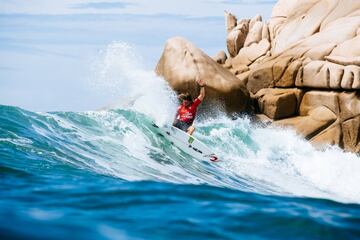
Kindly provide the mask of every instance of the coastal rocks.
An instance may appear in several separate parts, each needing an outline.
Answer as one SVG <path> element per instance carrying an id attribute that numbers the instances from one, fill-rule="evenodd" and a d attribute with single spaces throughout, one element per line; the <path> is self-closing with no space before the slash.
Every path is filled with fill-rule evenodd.
<path id="1" fill-rule="evenodd" d="M 304 95 L 296 112 L 300 116 L 274 121 L 274 125 L 290 125 L 315 145 L 319 146 L 324 144 L 337 145 L 348 151 L 360 152 L 359 134 L 360 96 L 360 1 L 352 0 L 306 0 L 302 1 L 292 0 L 279 0 L 273 10 L 272 17 L 267 25 L 269 33 L 270 45 L 270 55 L 266 55 L 259 63 L 242 61 L 250 67 L 246 83 L 247 89 L 257 97 L 259 114 L 263 113 L 271 118 L 275 117 L 273 104 L 277 102 L 269 95 L 262 95 L 270 88 L 296 88 L 304 90 Z M 328 118 L 318 121 L 322 114 Z M 248 45 L 246 40 L 244 46 Z"/>
<path id="2" fill-rule="evenodd" d="M 270 118 L 276 120 L 292 116 L 296 114 L 298 105 L 301 99 L 302 91 L 298 89 L 289 89 L 265 88 L 267 89 L 262 89 L 254 96 L 257 100 L 259 107 L 260 111 L 266 115 Z"/>
<path id="3" fill-rule="evenodd" d="M 360 89 L 360 67 L 352 65 L 346 66 L 324 61 L 311 61 L 300 69 L 296 81 L 296 87 L 311 87 L 315 88 L 336 89 L 342 89 L 355 90 Z"/>
<path id="4" fill-rule="evenodd" d="M 213 58 L 217 63 L 221 64 L 225 64 L 226 60 L 227 60 L 227 56 L 225 52 L 223 51 L 221 51 L 217 53 Z"/>
<path id="5" fill-rule="evenodd" d="M 279 126 L 291 126 L 300 134 L 310 141 L 315 145 L 320 147 L 326 145 L 337 145 L 349 151 L 358 152 L 360 151 L 360 94 L 343 92 L 343 93 L 322 91 L 309 91 L 303 95 L 299 109 L 299 117 L 288 118 L 274 122 L 274 125 Z M 264 90 L 262 88 L 257 95 Z"/>
<path id="6" fill-rule="evenodd" d="M 296 60 L 290 63 L 285 63 L 278 68 L 283 69 L 287 69 L 279 76 L 281 77 L 277 80 L 276 75 L 274 78 L 276 88 L 277 87 L 291 87 L 295 86 L 295 82 L 298 71 L 302 65 L 302 61 L 300 60 Z M 274 66 L 274 69 L 276 69 L 276 66 Z"/>
<path id="7" fill-rule="evenodd" d="M 338 1 L 334 0 L 320 0 L 316 1 L 308 1 L 308 6 L 301 12 L 296 8 L 302 5 L 302 1 L 291 1 L 290 5 L 294 5 L 290 8 L 291 9 L 287 8 L 286 20 L 281 23 L 277 28 L 281 28 L 274 37 L 272 51 L 273 54 L 281 53 L 282 52 L 294 44 L 309 37 L 310 37 L 318 32 L 320 28 L 322 23 L 331 12 L 337 7 Z M 285 1 L 280 1 L 277 5 L 279 4 L 278 9 L 285 8 Z M 277 10 L 280 12 L 282 10 Z"/>
<path id="8" fill-rule="evenodd" d="M 340 112 L 339 117 L 340 115 L 341 121 L 345 121 L 349 119 L 360 115 L 360 92 L 353 92 L 349 93 L 343 92 L 338 95 Z"/>
<path id="9" fill-rule="evenodd" d="M 350 119 L 346 121 L 341 124 L 343 136 L 343 139 L 344 149 L 348 151 L 359 152 L 360 152 L 360 115 L 352 119 Z"/>
<path id="10" fill-rule="evenodd" d="M 213 85 L 208 89 L 221 94 L 212 95 L 212 99 L 219 98 L 225 99 L 225 92 L 231 92 L 241 85 L 241 92 L 246 92 L 244 85 L 250 94 L 255 105 L 256 114 L 276 125 L 291 126 L 315 145 L 319 146 L 325 144 L 338 145 L 348 151 L 360 152 L 359 133 L 360 99 L 360 0 L 279 0 L 274 6 L 271 17 L 268 22 L 263 21 L 260 15 L 247 19 L 238 20 L 232 13 L 225 13 L 227 35 L 226 40 L 228 56 L 223 52 L 214 57 L 217 67 L 199 67 L 208 77 Z M 185 89 L 191 89 L 192 78 L 196 72 L 191 61 L 187 59 L 183 72 L 186 68 L 188 73 L 178 74 L 176 82 L 182 83 Z M 178 71 L 177 65 L 184 54 L 178 54 L 171 64 L 173 72 Z M 228 81 L 220 80 L 211 74 L 213 68 L 222 73 L 220 79 L 230 79 L 229 74 L 236 78 Z M 200 62 L 214 66 L 211 62 L 195 60 L 197 66 Z M 167 79 L 173 78 L 170 73 L 162 74 Z M 228 97 L 226 101 L 228 106 L 230 102 Z M 242 99 L 247 98 L 240 94 Z"/>
<path id="11" fill-rule="evenodd" d="M 250 99 L 249 94 L 245 87 L 243 82 L 229 71 L 217 63 L 211 58 L 184 38 L 177 37 L 169 39 L 167 42 L 161 57 L 156 67 L 156 73 L 164 78 L 175 91 L 180 92 L 188 92 L 195 96 L 198 92 L 197 85 L 194 79 L 198 76 L 206 80 L 206 92 L 207 96 L 205 100 L 204 105 L 208 102 L 219 102 L 224 105 L 226 111 L 230 112 L 247 110 L 250 106 Z"/>
<path id="12" fill-rule="evenodd" d="M 337 92 L 317 91 L 310 91 L 305 93 L 302 99 L 301 104 L 299 110 L 299 115 L 303 116 L 308 115 L 309 112 L 314 109 L 320 106 L 322 106 L 327 108 L 332 111 L 335 115 L 339 115 L 339 103 L 338 98 L 339 94 Z"/>
<path id="13" fill-rule="evenodd" d="M 235 57 L 238 53 L 240 49 L 244 46 L 244 44 L 248 31 L 249 26 L 249 22 L 247 21 L 241 21 L 241 22 L 229 32 L 226 39 L 227 47 L 229 53 L 231 57 Z"/>
<path id="14" fill-rule="evenodd" d="M 341 141 L 342 137 L 342 132 L 341 125 L 338 123 L 334 123 L 319 134 L 314 137 L 309 141 L 316 146 L 321 147 L 329 145 L 336 145 L 340 146 L 342 145 Z"/>
<path id="15" fill-rule="evenodd" d="M 263 38 L 263 28 L 265 28 L 264 32 L 268 31 L 267 29 L 267 25 L 264 23 L 260 21 L 253 22 L 255 23 L 250 24 L 250 28 L 246 38 L 245 41 L 244 46 L 246 47 L 251 45 L 251 44 L 260 42 Z"/>
<path id="16" fill-rule="evenodd" d="M 282 126 L 290 126 L 294 128 L 298 134 L 302 135 L 308 140 L 320 133 L 325 129 L 337 119 L 336 115 L 330 110 L 324 106 L 320 106 L 314 109 L 309 112 L 307 116 L 302 116 L 275 121 L 273 125 Z"/>
<path id="17" fill-rule="evenodd" d="M 323 58 L 328 61 L 334 63 L 342 65 L 355 65 L 360 66 L 360 58 L 359 56 L 355 57 L 351 57 L 335 56 L 326 56 Z"/>
<path id="18" fill-rule="evenodd" d="M 270 44 L 268 40 L 264 39 L 258 43 L 254 43 L 248 47 L 244 48 L 241 49 L 237 55 L 233 60 L 232 64 L 234 68 L 235 68 L 240 65 L 249 65 L 257 59 L 262 56 L 265 55 L 270 48 Z"/>
<path id="19" fill-rule="evenodd" d="M 236 27 L 237 23 L 237 20 L 236 16 L 232 14 L 225 11 L 225 16 L 226 26 L 226 30 L 228 34 L 232 29 Z"/>

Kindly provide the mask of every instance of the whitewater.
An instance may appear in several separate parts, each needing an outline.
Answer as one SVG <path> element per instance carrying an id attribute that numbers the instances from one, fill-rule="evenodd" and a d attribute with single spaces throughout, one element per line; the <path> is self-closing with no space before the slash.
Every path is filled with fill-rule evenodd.
<path id="1" fill-rule="evenodd" d="M 94 78 L 89 80 L 96 91 L 116 96 L 119 101 L 95 111 L 79 112 L 33 112 L 13 106 L 0 106 L 0 167 L 1 183 L 0 236 L 8 238 L 50 238 L 54 239 L 72 236 L 85 239 L 134 239 L 203 238 L 211 239 L 268 238 L 352 238 L 360 237 L 360 157 L 335 147 L 318 150 L 292 130 L 255 124 L 246 116 L 229 117 L 217 107 L 211 114 L 202 114 L 197 119 L 195 136 L 213 150 L 222 161 L 215 163 L 205 163 L 192 158 L 159 136 L 151 126 L 153 122 L 161 126 L 172 122 L 177 104 L 176 94 L 169 88 L 165 81 L 141 65 L 141 58 L 133 47 L 125 43 L 114 42 L 103 51 L 93 66 Z"/>

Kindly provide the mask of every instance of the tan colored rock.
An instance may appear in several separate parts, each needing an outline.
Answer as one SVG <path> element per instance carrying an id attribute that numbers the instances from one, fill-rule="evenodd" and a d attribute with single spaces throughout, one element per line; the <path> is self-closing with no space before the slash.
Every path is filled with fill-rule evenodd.
<path id="1" fill-rule="evenodd" d="M 294 5 L 296 8 L 291 8 L 293 12 L 283 17 L 276 17 L 270 21 L 270 35 L 274 35 L 272 42 L 272 54 L 278 54 L 292 47 L 308 47 L 308 49 L 327 43 L 340 44 L 355 37 L 360 23 L 360 15 L 355 13 L 360 9 L 360 1 L 354 0 L 347 0 L 343 1 L 337 0 L 319 0 L 317 1 L 299 1 L 293 4 L 289 1 L 288 6 Z M 308 2 L 309 6 L 305 6 Z"/>
<path id="2" fill-rule="evenodd" d="M 251 64 L 250 67 L 249 83 L 248 88 L 252 93 L 255 93 L 262 88 L 274 87 L 274 83 L 277 79 L 281 78 L 286 70 L 287 66 L 292 59 L 292 56 L 280 56 L 276 58 L 270 58 L 267 54 L 266 57 L 260 61 L 255 61 L 256 64 Z M 282 85 L 283 88 L 288 86 Z"/>
<path id="3" fill-rule="evenodd" d="M 305 116 L 309 114 L 309 112 L 321 106 L 323 106 L 327 108 L 333 112 L 334 114 L 339 115 L 339 102 L 338 98 L 339 94 L 337 92 L 319 91 L 310 91 L 305 93 L 302 99 L 300 106 L 299 113 L 301 116 Z"/>
<path id="4" fill-rule="evenodd" d="M 278 0 L 274 6 L 272 12 L 271 18 L 288 18 L 295 17 L 301 15 L 305 13 L 319 1 L 320 0 L 300 0 L 302 1 L 294 0 Z"/>
<path id="5" fill-rule="evenodd" d="M 339 64 L 342 65 L 355 65 L 360 66 L 360 56 L 353 57 L 349 57 L 337 56 L 332 55 L 330 56 L 325 56 L 324 59 L 333 63 Z"/>
<path id="6" fill-rule="evenodd" d="M 235 67 L 229 70 L 233 73 L 233 74 L 238 75 L 243 73 L 249 71 L 249 67 L 246 65 L 235 65 L 237 66 L 233 66 Z"/>
<path id="7" fill-rule="evenodd" d="M 256 21 L 258 22 L 255 22 L 251 28 L 250 28 L 244 43 L 244 46 L 247 47 L 254 43 L 259 43 L 262 39 L 263 29 L 266 24 L 260 21 Z"/>
<path id="8" fill-rule="evenodd" d="M 342 123 L 343 140 L 344 148 L 345 150 L 359 153 L 360 151 L 360 115 L 356 117 L 348 120 Z"/>
<path id="9" fill-rule="evenodd" d="M 360 67 L 352 65 L 346 66 L 324 61 L 311 61 L 300 69 L 296 79 L 295 85 L 299 87 L 327 88 L 328 89 L 360 89 Z"/>
<path id="10" fill-rule="evenodd" d="M 236 75 L 237 78 L 240 79 L 241 82 L 245 85 L 247 84 L 249 73 L 249 71 L 245 72 L 244 72 Z"/>
<path id="11" fill-rule="evenodd" d="M 233 67 L 235 67 L 239 65 L 249 65 L 257 59 L 262 56 L 265 55 L 270 48 L 270 43 L 265 38 L 258 43 L 253 43 L 251 46 L 242 48 L 239 52 L 237 56 L 233 59 Z"/>
<path id="12" fill-rule="evenodd" d="M 207 96 L 204 102 L 205 106 L 207 101 L 221 101 L 218 99 L 222 99 L 226 111 L 230 112 L 237 111 L 243 111 L 249 109 L 250 101 L 249 93 L 246 89 L 242 80 L 236 77 L 230 72 L 224 68 L 191 43 L 183 38 L 177 37 L 170 39 L 167 41 L 162 55 L 156 67 L 156 73 L 164 78 L 175 91 L 180 92 L 188 91 L 194 96 L 199 93 L 194 79 L 198 76 L 206 80 L 207 88 Z"/>
<path id="13" fill-rule="evenodd" d="M 333 43 L 326 43 L 318 46 L 315 46 L 309 49 L 304 55 L 305 58 L 309 58 L 312 60 L 324 60 L 326 56 L 328 56 L 335 47 L 337 45 Z"/>
<path id="14" fill-rule="evenodd" d="M 308 116 L 302 116 L 275 121 L 273 125 L 282 126 L 287 126 L 295 128 L 296 132 L 301 135 L 308 139 L 312 138 L 325 129 L 330 125 L 336 120 L 336 115 L 331 111 L 327 108 L 323 106 L 318 107 L 310 111 Z"/>
<path id="15" fill-rule="evenodd" d="M 339 19 L 341 19 L 354 16 L 360 16 L 359 12 L 356 11 L 360 9 L 360 2 L 357 0 L 336 0 L 337 4 L 335 8 L 323 21 L 320 27 L 320 31 L 326 28 L 330 25 L 330 26 Z"/>
<path id="16" fill-rule="evenodd" d="M 231 71 L 245 83 L 248 90 L 258 98 L 261 110 L 270 116 L 276 118 L 282 101 L 287 98 L 287 103 L 291 102 L 288 94 L 282 99 L 282 94 L 277 95 L 264 89 L 276 87 L 287 88 L 299 87 L 307 91 L 297 109 L 300 113 L 299 117 L 292 118 L 275 121 L 290 124 L 297 128 L 299 133 L 303 134 L 315 144 L 337 144 L 341 146 L 347 142 L 352 142 L 347 149 L 360 149 L 360 144 L 356 145 L 352 139 L 359 138 L 349 133 L 358 131 L 357 118 L 360 114 L 360 6 L 360 0 L 280 0 L 275 4 L 269 24 L 263 22 L 259 16 L 252 18 L 249 24 L 249 31 L 242 47 L 232 61 Z M 255 49 L 247 48 L 264 39 L 268 39 L 270 48 L 266 53 L 259 56 Z M 250 57 L 252 53 L 256 57 Z"/>
<path id="17" fill-rule="evenodd" d="M 256 93 L 255 98 L 258 100 L 259 110 L 270 118 L 275 120 L 284 118 L 292 116 L 296 114 L 297 110 L 298 102 L 300 102 L 300 96 L 302 91 L 298 89 L 287 89 L 265 88 L 267 89 L 262 89 Z"/>
<path id="18" fill-rule="evenodd" d="M 236 26 L 237 24 L 237 20 L 236 16 L 232 14 L 225 11 L 225 15 L 226 29 L 227 33 L 231 32 Z"/>
<path id="19" fill-rule="evenodd" d="M 264 22 L 263 26 L 261 39 L 265 39 L 269 41 L 270 43 L 270 37 L 268 25 L 265 23 Z"/>
<path id="20" fill-rule="evenodd" d="M 350 18 L 339 19 L 331 25 L 319 32 L 298 42 L 291 46 L 291 49 L 295 50 L 294 55 L 297 52 L 301 53 L 304 49 L 307 51 L 315 46 L 318 46 L 328 44 L 334 44 L 338 45 L 345 41 L 354 38 L 356 33 L 356 29 L 360 27 L 360 17 L 354 17 Z M 288 51 L 290 50 L 285 50 Z"/>
<path id="21" fill-rule="evenodd" d="M 319 29 L 322 22 L 331 11 L 333 11 L 337 4 L 337 1 L 313 1 L 314 4 L 309 8 L 302 14 L 295 8 L 290 10 L 299 13 L 292 16 L 288 16 L 286 22 L 282 27 L 281 32 L 279 32 L 274 40 L 273 46 L 274 46 L 272 50 L 274 54 L 282 52 L 292 45 L 316 33 Z M 300 1 L 295 5 L 300 6 Z"/>
<path id="22" fill-rule="evenodd" d="M 286 69 L 284 73 L 281 77 L 281 79 L 275 82 L 275 86 L 278 87 L 291 87 L 295 86 L 295 82 L 298 71 L 302 65 L 302 61 L 300 60 L 296 60 L 292 62 L 291 62 L 289 66 Z"/>
<path id="23" fill-rule="evenodd" d="M 249 68 L 253 68 L 256 67 L 256 66 L 261 64 L 268 59 L 271 55 L 270 51 L 267 51 L 266 54 L 258 58 L 252 63 L 249 66 Z"/>
<path id="24" fill-rule="evenodd" d="M 280 57 L 275 60 L 277 60 L 274 64 L 272 68 L 273 68 L 273 73 L 274 81 L 275 83 L 280 80 L 288 66 L 292 60 L 292 58 L 291 56 L 287 56 L 285 57 Z"/>
<path id="25" fill-rule="evenodd" d="M 259 15 L 257 15 L 250 19 L 249 26 L 250 29 L 253 27 L 256 22 L 262 22 L 262 16 L 258 14 Z"/>
<path id="26" fill-rule="evenodd" d="M 229 69 L 232 67 L 232 58 L 227 58 L 223 66 L 224 68 Z"/>
<path id="27" fill-rule="evenodd" d="M 268 24 L 268 26 L 270 41 L 271 43 L 274 42 L 275 37 L 276 37 L 281 30 L 281 28 L 284 22 L 286 22 L 286 18 L 284 17 L 273 17 L 275 18 L 271 18 Z"/>
<path id="28" fill-rule="evenodd" d="M 244 45 L 245 40 L 248 33 L 248 22 L 242 22 L 242 24 L 237 25 L 233 30 L 228 33 L 226 40 L 227 44 L 227 48 L 229 53 L 231 57 L 235 57 L 238 53 L 239 51 Z"/>
<path id="29" fill-rule="evenodd" d="M 217 53 L 213 58 L 217 63 L 221 64 L 225 64 L 226 60 L 227 60 L 227 56 L 225 52 L 223 51 L 221 51 Z"/>
<path id="30" fill-rule="evenodd" d="M 360 57 L 360 35 L 358 35 L 353 38 L 347 40 L 341 43 L 334 48 L 330 55 L 330 57 L 336 56 L 340 56 L 346 58 Z"/>
<path id="31" fill-rule="evenodd" d="M 273 72 L 272 68 L 276 60 L 272 60 L 256 66 L 250 71 L 247 84 L 246 86 L 249 91 L 254 94 L 260 90 L 260 89 L 265 88 L 274 87 Z"/>
<path id="32" fill-rule="evenodd" d="M 339 123 L 335 123 L 333 124 L 311 139 L 310 142 L 315 145 L 321 147 L 319 146 L 334 145 L 341 145 L 342 133 L 341 125 Z"/>
<path id="33" fill-rule="evenodd" d="M 360 67 L 358 66 L 350 65 L 344 67 L 344 74 L 341 81 L 341 88 L 344 89 L 351 90 L 356 89 L 360 90 Z"/>
<path id="34" fill-rule="evenodd" d="M 360 93 L 358 92 L 352 92 L 348 93 L 346 92 L 342 92 L 344 93 L 340 93 L 338 98 L 339 100 L 340 117 L 342 121 L 345 121 L 356 116 L 360 115 Z"/>

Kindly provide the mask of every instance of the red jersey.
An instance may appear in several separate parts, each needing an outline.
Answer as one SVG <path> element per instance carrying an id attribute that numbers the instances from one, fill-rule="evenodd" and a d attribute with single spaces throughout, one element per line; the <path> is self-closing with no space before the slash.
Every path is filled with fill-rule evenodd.
<path id="1" fill-rule="evenodd" d="M 177 119 L 184 122 L 185 122 L 189 124 L 192 124 L 194 120 L 196 115 L 197 107 L 200 105 L 201 101 L 200 99 L 196 98 L 192 104 L 190 106 L 186 107 L 186 106 L 182 104 L 178 107 L 176 120 Z"/>

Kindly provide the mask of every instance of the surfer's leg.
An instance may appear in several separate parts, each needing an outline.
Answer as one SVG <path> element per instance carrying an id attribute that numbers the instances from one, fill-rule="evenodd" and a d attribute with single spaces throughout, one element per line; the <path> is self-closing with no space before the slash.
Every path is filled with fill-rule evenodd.
<path id="1" fill-rule="evenodd" d="M 192 126 L 191 126 L 187 129 L 187 133 L 190 135 L 192 135 L 195 130 L 196 129 Z"/>

